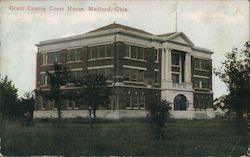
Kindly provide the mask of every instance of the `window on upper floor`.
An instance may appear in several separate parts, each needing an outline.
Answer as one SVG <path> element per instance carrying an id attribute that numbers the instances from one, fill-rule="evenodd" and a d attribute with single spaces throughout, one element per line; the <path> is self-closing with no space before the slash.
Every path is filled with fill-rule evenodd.
<path id="1" fill-rule="evenodd" d="M 90 69 L 89 72 L 90 74 L 95 75 L 101 75 L 105 76 L 106 80 L 110 81 L 113 80 L 114 70 L 113 68 L 102 68 L 98 69 Z"/>
<path id="2" fill-rule="evenodd" d="M 197 60 L 194 61 L 195 65 L 195 68 L 198 69 L 205 70 L 209 70 L 210 66 L 210 65 L 209 61 L 197 59 Z"/>
<path id="3" fill-rule="evenodd" d="M 172 79 L 173 83 L 180 83 L 180 75 L 178 74 L 172 74 Z"/>
<path id="4" fill-rule="evenodd" d="M 94 46 L 90 47 L 88 59 L 98 59 L 109 58 L 114 56 L 114 46 L 113 48 L 112 44 L 107 44 L 109 45 L 102 45 Z"/>
<path id="5" fill-rule="evenodd" d="M 81 78 L 83 75 L 83 71 L 81 70 L 77 70 L 75 71 L 71 71 L 71 79 L 75 80 Z"/>
<path id="6" fill-rule="evenodd" d="M 125 68 L 124 69 L 124 81 L 140 82 L 144 82 L 144 70 L 135 69 Z"/>
<path id="7" fill-rule="evenodd" d="M 154 58 L 155 62 L 158 62 L 159 60 L 159 49 L 156 49 L 155 51 Z"/>
<path id="8" fill-rule="evenodd" d="M 40 65 L 46 65 L 47 63 L 47 54 L 45 53 L 41 53 L 40 56 Z"/>
<path id="9" fill-rule="evenodd" d="M 137 78 L 138 74 L 138 70 L 136 69 L 131 69 L 131 81 L 136 82 L 138 77 Z"/>
<path id="10" fill-rule="evenodd" d="M 51 53 L 47 53 L 48 57 L 48 64 L 54 64 L 55 62 L 59 62 L 60 53 L 58 52 L 49 52 Z"/>
<path id="11" fill-rule="evenodd" d="M 144 82 L 144 70 L 138 70 L 138 82 Z"/>
<path id="12" fill-rule="evenodd" d="M 113 57 L 114 55 L 114 49 L 113 44 L 110 44 L 106 45 L 107 54 L 106 52 L 107 55 L 104 57 Z"/>
<path id="13" fill-rule="evenodd" d="M 44 86 L 42 85 L 48 85 L 49 83 L 48 79 L 48 75 L 45 73 L 41 74 L 40 75 L 40 85 Z"/>
<path id="14" fill-rule="evenodd" d="M 209 89 L 209 79 L 201 78 L 195 78 L 194 81 L 194 87 L 196 88 L 205 89 Z"/>
<path id="15" fill-rule="evenodd" d="M 79 48 L 77 49 L 73 49 L 67 50 L 66 55 L 66 62 L 70 62 L 79 61 L 81 60 L 81 49 Z"/>
<path id="16" fill-rule="evenodd" d="M 142 47 L 130 45 L 126 45 L 125 52 L 125 57 L 134 59 L 143 60 L 144 60 L 144 53 L 145 49 Z"/>
<path id="17" fill-rule="evenodd" d="M 176 53 L 172 53 L 171 56 L 171 64 L 177 66 L 179 66 L 180 62 L 180 55 Z"/>
<path id="18" fill-rule="evenodd" d="M 158 71 L 154 71 L 154 78 L 155 84 L 158 84 L 159 82 L 159 72 Z"/>
<path id="19" fill-rule="evenodd" d="M 60 53 L 61 52 L 58 51 L 54 52 L 42 53 L 40 56 L 40 65 L 54 64 L 56 61 L 57 63 L 60 62 Z"/>

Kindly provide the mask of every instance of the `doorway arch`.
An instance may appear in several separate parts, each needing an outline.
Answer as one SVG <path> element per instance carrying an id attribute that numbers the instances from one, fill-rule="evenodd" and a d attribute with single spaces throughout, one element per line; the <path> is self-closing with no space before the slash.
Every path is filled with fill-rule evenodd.
<path id="1" fill-rule="evenodd" d="M 187 110 L 187 100 L 185 96 L 181 94 L 180 94 L 176 96 L 174 100 L 174 110 Z"/>

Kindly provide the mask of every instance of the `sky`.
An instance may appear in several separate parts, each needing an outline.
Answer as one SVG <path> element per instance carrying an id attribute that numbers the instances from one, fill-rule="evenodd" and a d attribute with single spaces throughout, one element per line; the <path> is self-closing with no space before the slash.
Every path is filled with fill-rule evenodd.
<path id="1" fill-rule="evenodd" d="M 23 96 L 24 93 L 35 89 L 36 59 L 37 49 L 35 45 L 41 41 L 75 35 L 82 34 L 97 28 L 110 24 L 114 22 L 144 30 L 154 34 L 162 34 L 176 31 L 176 9 L 177 11 L 177 31 L 185 33 L 196 46 L 202 47 L 210 49 L 215 52 L 212 56 L 214 68 L 220 68 L 226 52 L 230 52 L 233 47 L 243 48 L 246 41 L 249 41 L 249 25 L 250 21 L 249 12 L 249 0 L 244 0 L 234 1 L 230 0 L 226 1 L 190 1 L 177 1 L 177 10 L 176 7 L 176 1 L 167 1 L 161 0 L 157 1 L 149 0 L 145 1 L 141 0 L 135 1 L 130 0 L 104 1 L 62 1 L 24 1 L 13 1 L 1 0 L 0 5 L 0 74 L 8 76 L 13 82 L 18 90 L 19 96 Z M 227 93 L 226 87 L 222 81 L 213 75 L 213 90 L 215 98 Z M 111 8 L 113 12 L 107 11 L 88 11 L 89 7 Z M 68 7 L 85 9 L 83 11 L 67 11 Z M 114 10 L 119 7 L 118 11 Z"/>

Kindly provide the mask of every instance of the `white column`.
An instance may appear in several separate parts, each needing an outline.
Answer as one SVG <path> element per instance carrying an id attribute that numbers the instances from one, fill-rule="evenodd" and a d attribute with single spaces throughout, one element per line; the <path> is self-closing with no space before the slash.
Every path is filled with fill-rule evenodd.
<path id="1" fill-rule="evenodd" d="M 185 58 L 185 72 L 184 70 L 185 74 L 185 83 L 191 83 L 191 54 L 190 53 L 186 53 Z"/>
<path id="2" fill-rule="evenodd" d="M 162 65 L 161 63 L 162 67 L 162 80 L 166 80 L 166 74 L 167 70 L 166 72 L 167 65 L 165 64 L 167 64 L 166 59 L 167 61 L 166 54 L 166 50 L 165 52 L 163 48 L 162 50 Z"/>
<path id="3" fill-rule="evenodd" d="M 166 71 L 167 69 L 166 74 L 167 76 L 166 77 L 167 81 L 171 81 L 172 77 L 171 79 L 171 49 L 168 49 L 166 55 L 166 59 L 167 63 L 166 64 L 167 66 Z"/>

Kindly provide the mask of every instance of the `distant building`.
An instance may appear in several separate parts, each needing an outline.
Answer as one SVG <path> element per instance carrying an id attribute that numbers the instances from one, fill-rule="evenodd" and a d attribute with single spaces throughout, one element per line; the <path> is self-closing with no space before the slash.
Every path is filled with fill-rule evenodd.
<path id="1" fill-rule="evenodd" d="M 44 41 L 37 44 L 38 49 L 37 58 L 37 77 L 36 88 L 44 92 L 48 91 L 48 78 L 46 71 L 53 71 L 53 63 L 56 62 L 69 67 L 73 76 L 78 77 L 85 73 L 104 74 L 110 87 L 116 94 L 112 96 L 109 110 L 103 108 L 97 111 L 97 116 L 114 118 L 129 117 L 139 117 L 146 116 L 147 113 L 145 109 L 152 99 L 160 100 L 165 99 L 171 103 L 172 109 L 172 116 L 175 118 L 212 118 L 214 115 L 211 108 L 213 103 L 212 80 L 212 63 L 211 56 L 213 52 L 207 49 L 196 47 L 188 37 L 183 32 L 177 32 L 159 35 L 155 35 L 138 29 L 114 23 L 83 34 L 59 39 Z M 56 104 L 37 94 L 36 99 L 36 108 L 34 114 L 35 117 L 57 117 Z M 87 116 L 87 106 L 77 101 L 66 99 L 61 102 L 63 110 L 63 117 L 72 117 Z M 74 92 L 75 87 L 70 86 L 61 88 L 68 92 Z"/>

